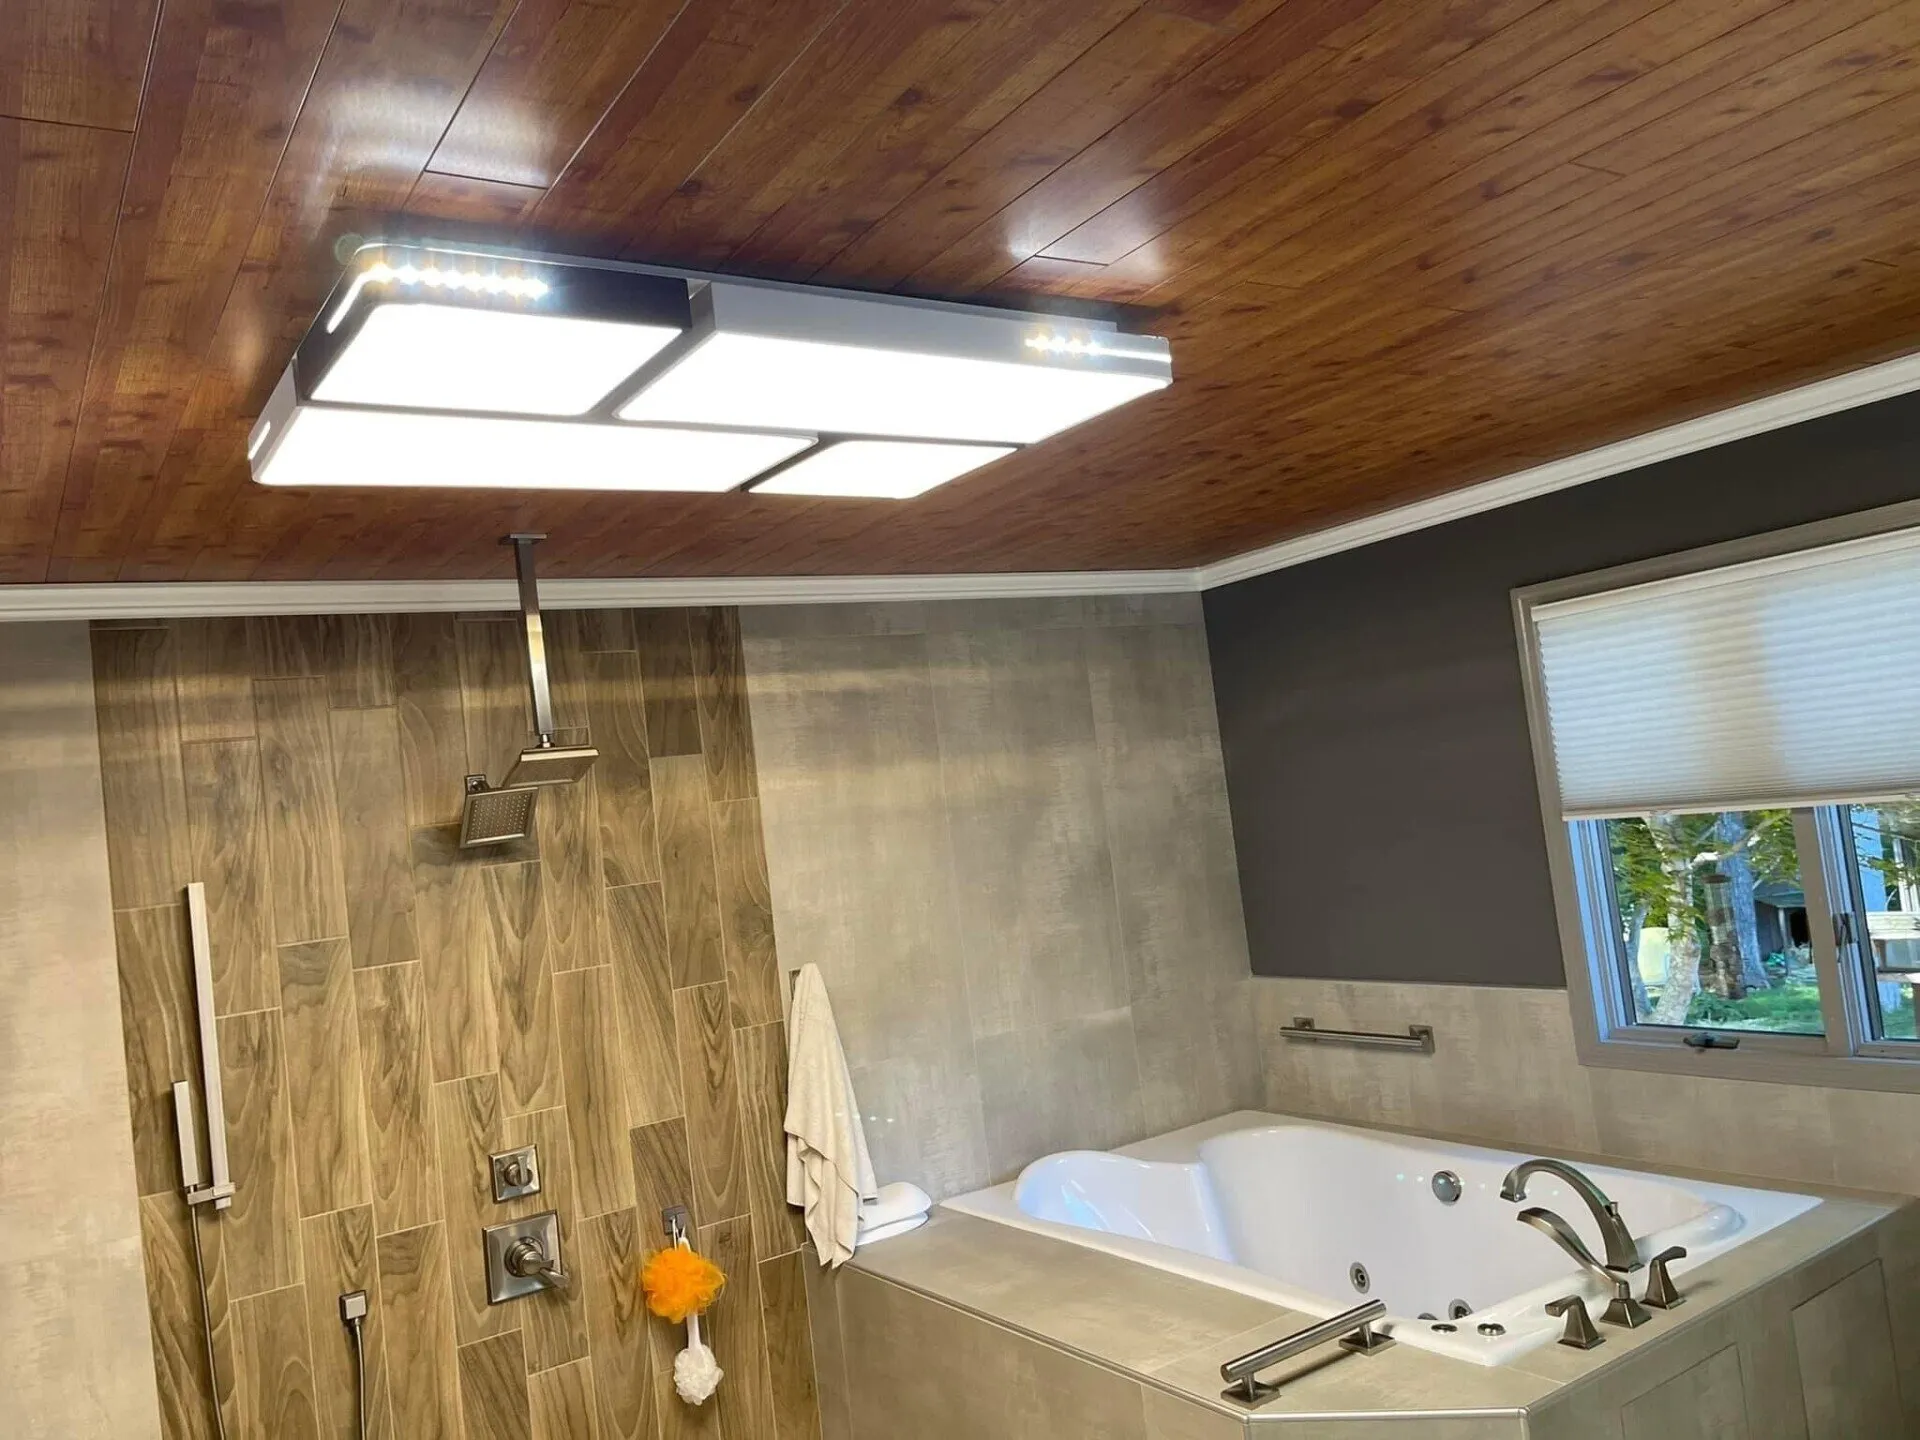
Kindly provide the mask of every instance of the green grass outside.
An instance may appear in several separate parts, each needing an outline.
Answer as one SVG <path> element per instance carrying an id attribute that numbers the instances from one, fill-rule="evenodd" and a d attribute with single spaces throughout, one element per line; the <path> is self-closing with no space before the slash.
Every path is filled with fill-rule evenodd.
<path id="1" fill-rule="evenodd" d="M 1791 985 L 1775 989 L 1756 991 L 1739 1000 L 1726 1000 L 1704 993 L 1695 997 L 1688 1011 L 1687 1025 L 1784 1033 L 1823 1034 L 1824 1024 L 1817 987 Z M 1903 986 L 1901 1003 L 1884 1013 L 1885 1032 L 1890 1039 L 1914 1039 L 1917 1033 L 1912 989 Z"/>

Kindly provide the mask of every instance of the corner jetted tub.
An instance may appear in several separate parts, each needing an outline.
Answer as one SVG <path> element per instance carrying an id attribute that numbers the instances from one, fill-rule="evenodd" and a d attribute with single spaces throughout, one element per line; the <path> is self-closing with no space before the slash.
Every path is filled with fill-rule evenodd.
<path id="1" fill-rule="evenodd" d="M 947 1208 L 1090 1247 L 1325 1318 L 1376 1296 L 1388 1305 L 1384 1327 L 1403 1343 L 1485 1365 L 1501 1364 L 1557 1338 L 1562 1324 L 1542 1310 L 1547 1301 L 1573 1292 L 1585 1295 L 1596 1318 L 1606 1291 L 1544 1235 L 1516 1221 L 1521 1205 L 1500 1199 L 1502 1180 L 1528 1155 L 1252 1112 L 1240 1112 L 1110 1152 L 1068 1151 L 1035 1161 L 1013 1182 L 948 1200 Z M 1645 1259 L 1674 1244 L 1689 1254 L 1670 1268 L 1683 1290 L 1687 1271 L 1815 1207 L 1817 1198 L 1578 1164 L 1618 1206 Z M 1535 1174 L 1527 1185 L 1524 1205 L 1548 1207 L 1568 1221 L 1595 1255 L 1603 1253 L 1598 1226 L 1574 1189 L 1552 1174 Z M 1633 1277 L 1636 1296 L 1646 1282 L 1644 1269 Z"/>

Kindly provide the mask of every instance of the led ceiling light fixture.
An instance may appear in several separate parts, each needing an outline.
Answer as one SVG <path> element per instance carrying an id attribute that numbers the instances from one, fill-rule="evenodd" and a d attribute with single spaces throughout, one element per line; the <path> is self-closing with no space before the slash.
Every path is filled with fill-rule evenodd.
<path id="1" fill-rule="evenodd" d="M 452 248 L 373 245 L 359 250 L 304 339 L 249 438 L 247 454 L 256 481 L 277 486 L 467 486 L 482 488 L 720 491 L 746 487 L 763 494 L 909 498 L 1169 384 L 1172 374 L 1165 340 L 1121 332 L 1110 322 L 833 291 L 580 259 L 498 255 Z"/>

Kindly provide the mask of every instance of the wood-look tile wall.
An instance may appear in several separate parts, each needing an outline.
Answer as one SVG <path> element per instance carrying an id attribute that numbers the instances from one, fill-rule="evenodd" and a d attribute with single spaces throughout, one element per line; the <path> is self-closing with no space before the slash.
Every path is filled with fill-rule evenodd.
<path id="1" fill-rule="evenodd" d="M 784 1031 L 736 611 L 711 610 L 549 614 L 548 639 L 560 724 L 590 734 L 601 756 L 586 782 L 544 793 L 531 841 L 464 853 L 456 846 L 463 774 L 500 776 L 527 736 L 524 661 L 509 617 L 444 615 L 210 619 L 94 627 L 92 641 L 133 1137 L 162 1412 L 168 1440 L 210 1438 L 215 1388 L 233 1439 L 354 1435 L 353 1357 L 335 1308 L 341 1291 L 367 1289 L 371 1434 L 401 1440 L 818 1440 L 799 1218 L 783 1204 Z M 172 1131 L 169 1082 L 198 1073 L 182 886 L 206 881 L 236 1202 L 223 1216 L 202 1215 L 212 1321 L 211 1377 Z M 731 1276 L 708 1329 L 726 1378 L 714 1402 L 690 1410 L 670 1386 L 679 1333 L 648 1318 L 638 1292 L 638 1265 L 661 1242 L 660 1209 L 690 1204 L 702 1246 Z M 574 1293 L 487 1305 L 480 1228 L 556 1208 Z M 487 1156 L 529 1141 L 540 1146 L 544 1192 L 505 1206 L 492 1202 Z"/>

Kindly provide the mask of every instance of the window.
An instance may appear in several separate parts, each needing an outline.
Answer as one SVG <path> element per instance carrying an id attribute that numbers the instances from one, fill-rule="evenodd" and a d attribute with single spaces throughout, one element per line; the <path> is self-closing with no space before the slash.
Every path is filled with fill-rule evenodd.
<path id="1" fill-rule="evenodd" d="M 1920 505 L 1516 591 L 1515 605 L 1556 900 L 1582 1057 L 1587 1063 L 1873 1088 L 1920 1090 L 1920 723 Z"/>
<path id="2" fill-rule="evenodd" d="M 1825 1033 L 1792 810 L 1774 810 L 1693 814 L 1650 814 L 1589 823 L 1604 824 L 1611 861 L 1613 906 L 1620 928 L 1624 991 L 1634 1023 L 1682 1028 L 1820 1035 Z"/>

